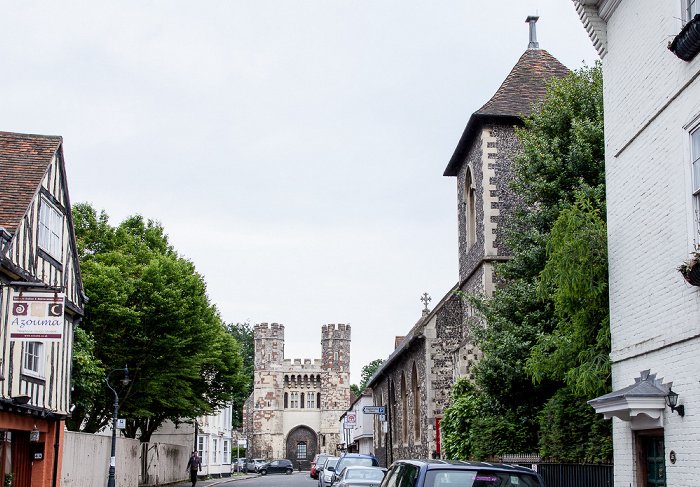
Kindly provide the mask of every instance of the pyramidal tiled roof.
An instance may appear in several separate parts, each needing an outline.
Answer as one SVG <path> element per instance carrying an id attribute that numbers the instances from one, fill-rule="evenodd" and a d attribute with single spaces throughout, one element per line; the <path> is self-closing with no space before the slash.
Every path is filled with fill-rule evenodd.
<path id="1" fill-rule="evenodd" d="M 5 228 L 9 233 L 14 234 L 38 189 L 48 167 L 54 155 L 62 142 L 62 138 L 58 136 L 31 135 L 5 132 L 0 132 L 0 227 Z"/>
<path id="2" fill-rule="evenodd" d="M 528 48 L 523 54 L 491 99 L 472 115 L 444 173 L 445 176 L 457 176 L 459 168 L 470 147 L 478 125 L 483 119 L 491 117 L 507 117 L 518 118 L 531 114 L 533 110 L 533 104 L 542 99 L 546 93 L 546 81 L 552 77 L 565 78 L 571 71 L 545 50 L 534 48 Z"/>
<path id="3" fill-rule="evenodd" d="M 539 49 L 527 49 L 518 61 L 492 98 L 474 114 L 480 115 L 513 116 L 528 115 L 532 113 L 532 105 L 544 97 L 546 93 L 546 81 L 552 77 L 563 78 L 569 74 L 569 70 L 545 50 Z"/>

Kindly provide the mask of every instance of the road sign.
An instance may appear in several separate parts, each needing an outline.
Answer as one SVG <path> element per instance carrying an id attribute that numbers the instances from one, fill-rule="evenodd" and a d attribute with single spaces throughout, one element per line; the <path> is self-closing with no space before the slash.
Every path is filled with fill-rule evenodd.
<path id="1" fill-rule="evenodd" d="M 352 425 L 356 424 L 356 413 L 352 412 L 353 413 L 347 413 L 346 419 L 348 424 Z"/>
<path id="2" fill-rule="evenodd" d="M 363 408 L 363 413 L 366 414 L 385 414 L 385 407 L 381 406 L 366 406 L 364 407 Z"/>
<path id="3" fill-rule="evenodd" d="M 117 420 L 117 426 L 116 424 L 117 429 L 125 429 L 126 427 L 126 419 L 122 419 L 120 418 L 118 419 Z"/>
<path id="4" fill-rule="evenodd" d="M 379 421 L 385 422 L 383 421 L 386 421 L 386 415 L 382 414 L 381 416 L 380 414 Z"/>

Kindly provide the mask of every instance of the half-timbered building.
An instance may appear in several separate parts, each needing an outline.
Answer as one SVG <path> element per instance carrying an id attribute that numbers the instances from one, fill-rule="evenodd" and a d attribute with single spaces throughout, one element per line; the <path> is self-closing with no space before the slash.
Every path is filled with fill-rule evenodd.
<path id="1" fill-rule="evenodd" d="M 61 137 L 0 132 L 0 479 L 5 480 L 7 473 L 12 475 L 12 485 L 18 487 L 58 485 L 60 477 L 64 421 L 70 411 L 73 330 L 82 316 L 86 299 L 81 279 L 64 163 Z"/>

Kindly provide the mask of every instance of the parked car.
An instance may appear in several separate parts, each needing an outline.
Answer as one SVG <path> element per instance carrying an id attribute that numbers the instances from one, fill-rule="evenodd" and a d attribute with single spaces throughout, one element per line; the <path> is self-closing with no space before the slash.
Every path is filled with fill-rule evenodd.
<path id="1" fill-rule="evenodd" d="M 336 484 L 333 484 L 337 487 L 378 487 L 383 479 L 388 469 L 377 467 L 353 466 L 348 466 L 341 471 Z"/>
<path id="2" fill-rule="evenodd" d="M 341 456 L 335 467 L 330 484 L 334 484 L 337 480 L 340 474 L 345 467 L 352 466 L 380 467 L 378 460 L 373 455 L 353 453 L 346 453 Z"/>
<path id="3" fill-rule="evenodd" d="M 311 463 L 310 477 L 317 479 L 319 472 L 322 468 L 325 461 L 331 455 L 317 454 Z"/>
<path id="4" fill-rule="evenodd" d="M 258 472 L 262 475 L 272 474 L 277 473 L 283 473 L 289 475 L 293 473 L 293 465 L 291 461 L 286 459 L 276 460 L 268 462 L 258 467 Z"/>
<path id="5" fill-rule="evenodd" d="M 543 487 L 543 481 L 536 472 L 527 468 L 508 464 L 456 461 L 432 460 L 400 460 L 392 463 L 380 487 L 394 487 L 407 485 L 414 487 L 437 487 L 454 485 L 481 487 Z"/>
<path id="6" fill-rule="evenodd" d="M 260 458 L 253 459 L 247 458 L 242 466 L 244 469 L 247 465 L 247 472 L 250 473 L 257 472 L 259 467 L 267 462 L 267 460 Z"/>
<path id="7" fill-rule="evenodd" d="M 332 482 L 332 477 L 337 463 L 340 458 L 333 456 L 329 456 L 325 461 L 322 468 L 319 472 L 318 479 L 318 483 L 319 487 L 329 487 Z"/>
<path id="8" fill-rule="evenodd" d="M 243 471 L 243 467 L 245 463 L 246 459 L 244 458 L 240 458 L 238 459 L 234 459 L 232 463 L 232 472 L 241 472 Z"/>

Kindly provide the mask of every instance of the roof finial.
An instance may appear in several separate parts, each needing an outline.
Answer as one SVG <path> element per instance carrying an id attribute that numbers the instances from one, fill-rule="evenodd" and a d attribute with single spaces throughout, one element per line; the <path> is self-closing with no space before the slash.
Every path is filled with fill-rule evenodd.
<path id="1" fill-rule="evenodd" d="M 536 16 L 528 16 L 525 22 L 529 23 L 529 40 L 528 49 L 539 49 L 539 43 L 537 42 L 536 29 L 536 23 L 540 16 L 534 15 Z"/>

